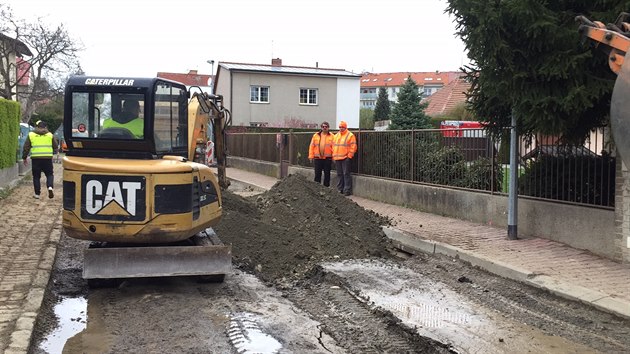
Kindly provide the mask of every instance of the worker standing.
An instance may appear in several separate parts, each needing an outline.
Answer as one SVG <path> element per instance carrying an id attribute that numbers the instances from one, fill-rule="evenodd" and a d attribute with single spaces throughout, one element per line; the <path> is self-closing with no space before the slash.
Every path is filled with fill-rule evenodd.
<path id="1" fill-rule="evenodd" d="M 54 198 L 53 185 L 54 181 L 53 168 L 53 156 L 57 151 L 59 144 L 56 138 L 48 131 L 46 122 L 40 120 L 36 122 L 36 127 L 34 131 L 30 132 L 24 144 L 22 157 L 24 161 L 24 165 L 28 167 L 28 156 L 30 151 L 32 163 L 32 172 L 34 192 L 34 198 L 39 199 L 41 191 L 41 173 L 43 172 L 46 177 L 46 184 L 49 198 Z"/>
<path id="2" fill-rule="evenodd" d="M 322 171 L 324 175 L 324 180 L 323 184 L 326 188 L 330 186 L 330 177 L 332 166 L 333 144 L 334 135 L 329 132 L 329 123 L 324 121 L 321 125 L 321 130 L 313 135 L 310 145 L 308 158 L 314 165 L 315 176 L 314 181 L 321 184 Z"/>
<path id="3" fill-rule="evenodd" d="M 347 124 L 344 120 L 339 123 L 339 132 L 334 136 L 333 151 L 333 160 L 335 161 L 338 179 L 337 188 L 339 192 L 347 196 L 352 194 L 351 161 L 357 150 L 356 138 L 355 138 L 354 134 L 347 129 Z"/>

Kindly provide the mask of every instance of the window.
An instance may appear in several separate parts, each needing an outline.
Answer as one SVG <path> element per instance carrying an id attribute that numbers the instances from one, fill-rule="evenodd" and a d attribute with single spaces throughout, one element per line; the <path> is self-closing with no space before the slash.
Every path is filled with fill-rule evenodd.
<path id="1" fill-rule="evenodd" d="M 250 103 L 269 103 L 269 87 L 263 86 L 250 86 Z"/>
<path id="2" fill-rule="evenodd" d="M 187 141 L 188 137 L 187 120 L 187 95 L 185 90 L 179 87 L 175 87 L 168 83 L 159 83 L 155 88 L 155 107 L 154 130 L 154 135 L 156 146 L 156 150 L 160 152 L 166 152 L 187 151 Z"/>
<path id="3" fill-rule="evenodd" d="M 301 88 L 300 91 L 300 101 L 299 99 L 300 104 L 313 105 L 317 105 L 318 103 L 317 99 L 318 93 L 318 89 L 306 88 Z"/>
<path id="4" fill-rule="evenodd" d="M 81 92 L 77 91 L 72 93 L 72 113 L 71 117 L 72 131 L 72 137 L 83 138 L 129 140 L 133 139 L 140 140 L 144 138 L 144 94 L 112 92 L 108 89 L 101 92 Z"/>

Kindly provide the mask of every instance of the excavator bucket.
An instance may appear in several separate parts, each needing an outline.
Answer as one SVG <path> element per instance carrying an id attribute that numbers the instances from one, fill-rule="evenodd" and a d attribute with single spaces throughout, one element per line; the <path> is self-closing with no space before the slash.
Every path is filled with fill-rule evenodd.
<path id="1" fill-rule="evenodd" d="M 627 167 L 630 167 L 630 56 L 630 51 L 625 56 L 624 62 L 618 74 L 612 95 L 611 104 L 611 128 L 615 144 L 623 161 Z"/>
<path id="2" fill-rule="evenodd" d="M 222 244 L 213 230 L 210 228 L 195 235 L 183 243 L 165 246 L 123 247 L 104 244 L 93 244 L 85 251 L 84 256 L 83 279 L 113 279 L 172 276 L 191 276 L 224 275 L 231 272 L 231 246 Z"/>

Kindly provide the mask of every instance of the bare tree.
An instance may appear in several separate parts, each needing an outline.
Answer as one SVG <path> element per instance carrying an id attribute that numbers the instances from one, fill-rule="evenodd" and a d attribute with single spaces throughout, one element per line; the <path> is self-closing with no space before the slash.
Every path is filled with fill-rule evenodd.
<path id="1" fill-rule="evenodd" d="M 31 82 L 27 90 L 20 93 L 20 97 L 24 97 L 22 121 L 28 122 L 32 114 L 36 109 L 38 105 L 53 97 L 62 90 L 65 79 L 69 73 L 81 72 L 77 57 L 78 52 L 83 49 L 69 34 L 62 24 L 55 27 L 50 27 L 40 18 L 31 23 L 15 19 L 10 8 L 0 5 L 0 14 L 2 22 L 0 29 L 8 31 L 19 41 L 27 46 L 32 52 L 31 57 L 28 61 L 30 66 L 30 74 Z M 0 75 L 4 75 L 1 68 Z"/>

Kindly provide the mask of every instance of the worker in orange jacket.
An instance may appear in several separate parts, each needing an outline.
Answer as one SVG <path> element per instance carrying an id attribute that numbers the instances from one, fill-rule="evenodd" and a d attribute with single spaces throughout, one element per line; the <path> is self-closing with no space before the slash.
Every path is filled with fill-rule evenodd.
<path id="1" fill-rule="evenodd" d="M 347 124 L 344 120 L 339 123 L 339 132 L 334 136 L 333 153 L 333 160 L 335 161 L 338 179 L 337 188 L 339 192 L 347 196 L 352 194 L 351 161 L 357 150 L 356 136 L 347 129 Z"/>
<path id="2" fill-rule="evenodd" d="M 314 181 L 321 184 L 321 176 L 323 171 L 324 177 L 324 186 L 329 187 L 330 183 L 330 177 L 332 165 L 333 143 L 334 135 L 329 132 L 329 123 L 324 121 L 321 125 L 321 130 L 313 135 L 310 145 L 308 158 L 310 162 L 314 164 L 314 168 L 315 174 Z"/>

